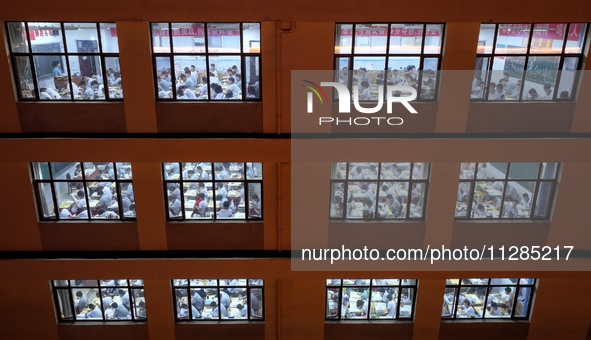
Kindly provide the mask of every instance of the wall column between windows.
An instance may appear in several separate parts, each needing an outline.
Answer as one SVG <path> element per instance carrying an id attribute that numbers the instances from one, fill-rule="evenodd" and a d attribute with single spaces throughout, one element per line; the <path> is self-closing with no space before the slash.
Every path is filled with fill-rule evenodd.
<path id="1" fill-rule="evenodd" d="M 278 290 L 279 280 L 265 279 L 264 282 L 264 299 L 263 303 L 264 307 L 265 327 L 265 340 L 278 340 L 280 335 L 278 325 L 281 319 L 283 313 L 281 307 L 278 302 L 279 292 Z"/>
<path id="2" fill-rule="evenodd" d="M 169 247 L 167 245 L 166 224 L 166 215 L 163 191 L 161 163 L 132 163 L 133 175 L 133 185 L 136 208 L 139 244 L 141 250 L 165 250 Z"/>
<path id="3" fill-rule="evenodd" d="M 0 133 L 17 133 L 21 131 L 18 113 L 16 105 L 16 95 L 13 82 L 13 76 L 11 70 L 11 64 L 8 56 L 10 47 L 8 46 L 6 33 L 5 30 L 5 22 L 0 20 L 0 31 L 4 44 L 5 49 L 0 54 L 0 93 L 5 94 L 0 97 L 0 107 L 2 107 L 2 114 L 0 114 Z"/>
<path id="4" fill-rule="evenodd" d="M 7 275 L 3 275 L 4 280 L 0 280 L 0 291 L 3 292 L 2 297 L 3 312 L 0 324 L 0 333 L 3 339 L 34 339 L 55 340 L 59 340 L 58 327 L 56 321 L 56 316 L 49 280 L 15 280 L 15 272 Z M 11 279 L 7 278 L 12 275 Z"/>
<path id="5" fill-rule="evenodd" d="M 117 28 L 119 43 L 119 54 L 122 72 L 122 79 L 124 98 L 125 117 L 127 126 L 127 131 L 131 133 L 151 133 L 158 132 L 155 109 L 154 81 L 150 39 L 150 25 L 146 22 L 117 22 Z"/>
<path id="6" fill-rule="evenodd" d="M 439 248 L 443 245 L 449 248 L 452 242 L 452 237 L 454 226 L 454 213 L 459 179 L 460 163 L 431 163 L 431 177 L 428 195 L 425 234 L 423 246 L 426 250 L 428 244 L 433 248 Z"/>
<path id="7" fill-rule="evenodd" d="M 470 97 L 471 85 L 476 58 L 476 50 L 480 26 L 480 23 L 451 22 L 446 24 L 446 32 L 442 66 L 437 115 L 436 130 L 437 133 L 464 133 L 466 130 L 470 105 Z"/>
<path id="8" fill-rule="evenodd" d="M 551 200 L 555 204 L 549 231 L 547 245 L 554 247 L 559 245 L 562 246 L 574 246 L 574 249 L 591 249 L 591 232 L 587 218 L 581 218 L 583 212 L 588 211 L 588 206 L 591 190 L 591 183 L 588 179 L 591 172 L 591 163 L 572 163 L 563 163 L 558 190 L 556 198 Z"/>
<path id="9" fill-rule="evenodd" d="M 419 284 L 417 297 L 415 309 L 415 316 L 413 330 L 413 340 L 434 339 L 438 339 L 441 320 L 443 296 L 445 289 L 445 279 L 420 279 Z"/>
<path id="10" fill-rule="evenodd" d="M 569 280 L 567 284 L 563 278 L 549 279 L 545 278 L 540 280 L 537 288 L 527 340 L 573 339 L 586 339 L 591 317 L 591 310 L 589 306 L 591 303 L 591 291 L 589 287 L 591 284 L 591 280 L 585 279 Z M 560 276 L 559 271 L 556 276 Z"/>
<path id="11" fill-rule="evenodd" d="M 577 97 L 575 110 L 572 123 L 571 132 L 591 132 L 591 116 L 589 113 L 591 110 L 591 96 L 585 95 L 591 92 L 591 63 L 587 59 L 585 63 L 584 71 L 580 71 L 582 76 L 582 80 L 580 83 L 579 93 Z M 587 47 L 590 42 L 587 38 Z"/>
<path id="12" fill-rule="evenodd" d="M 325 280 L 320 280 L 299 279 L 297 280 L 280 280 L 278 284 L 280 290 L 281 308 L 281 316 L 279 320 L 280 333 L 278 337 L 282 340 L 300 340 L 304 339 L 317 340 L 324 339 L 325 315 L 325 297 L 326 293 Z"/>
<path id="13" fill-rule="evenodd" d="M 272 21 L 261 22 L 261 44 L 262 48 L 261 53 L 262 63 L 261 78 L 263 105 L 263 133 L 277 133 L 277 104 L 278 100 L 277 83 L 277 75 L 279 71 L 277 68 L 277 34 L 276 23 Z"/>
<path id="14" fill-rule="evenodd" d="M 175 329 L 174 312 L 173 308 L 174 302 L 172 299 L 171 284 L 171 280 L 164 280 L 148 279 L 144 281 L 144 288 L 145 292 L 147 321 L 149 337 L 150 340 L 167 340 L 175 338 Z"/>
<path id="15" fill-rule="evenodd" d="M 4 204 L 0 204 L 0 215 L 2 219 L 0 231 L 0 250 L 6 251 L 27 250 L 42 250 L 42 245 L 37 216 L 34 194 L 34 189 L 30 175 L 28 163 L 3 163 L 0 167 L 0 186 L 5 189 L 4 194 L 5 200 Z"/>

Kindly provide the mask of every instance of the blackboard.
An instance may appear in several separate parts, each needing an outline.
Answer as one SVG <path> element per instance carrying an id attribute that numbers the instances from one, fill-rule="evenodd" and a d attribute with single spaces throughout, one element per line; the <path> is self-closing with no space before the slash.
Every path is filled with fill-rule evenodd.
<path id="1" fill-rule="evenodd" d="M 560 59 L 559 57 L 529 57 L 527 71 L 526 70 L 525 80 L 540 84 L 549 84 L 553 86 L 556 82 L 558 71 Z"/>
<path id="2" fill-rule="evenodd" d="M 63 65 L 62 57 L 59 54 L 54 56 L 34 56 L 35 71 L 38 77 L 45 75 L 52 74 L 53 70 L 52 61 L 60 61 L 62 64 L 62 70 L 65 70 L 65 65 Z M 59 42 L 55 43 L 42 44 L 33 46 L 33 53 L 55 53 L 61 51 L 60 43 Z"/>

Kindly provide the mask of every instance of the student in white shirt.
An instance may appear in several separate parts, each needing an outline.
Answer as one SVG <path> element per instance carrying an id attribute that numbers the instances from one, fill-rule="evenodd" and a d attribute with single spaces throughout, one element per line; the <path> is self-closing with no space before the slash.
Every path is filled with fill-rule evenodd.
<path id="1" fill-rule="evenodd" d="M 170 98 L 168 93 L 167 92 L 163 90 L 163 88 L 159 86 L 159 90 L 158 95 L 159 98 Z"/>
<path id="2" fill-rule="evenodd" d="M 60 219 L 71 218 L 73 218 L 73 216 L 68 209 L 62 209 L 60 212 L 60 216 L 59 214 Z"/>
<path id="3" fill-rule="evenodd" d="M 89 317 L 87 318 L 102 319 L 102 311 L 93 304 L 89 304 L 88 307 L 90 310 L 87 315 Z"/>
<path id="4" fill-rule="evenodd" d="M 496 302 L 492 301 L 490 305 L 489 315 L 492 316 L 500 316 L 501 314 L 501 312 L 499 308 L 498 309 L 498 305 Z"/>
<path id="5" fill-rule="evenodd" d="M 543 88 L 543 90 L 545 94 L 540 97 L 539 99 L 544 100 L 552 100 L 553 98 L 553 93 L 552 86 L 549 84 L 545 84 Z"/>
<path id="6" fill-rule="evenodd" d="M 161 79 L 159 83 L 158 82 L 159 87 L 161 87 L 164 91 L 168 91 L 172 86 L 172 83 L 163 77 L 161 77 Z"/>
<path id="7" fill-rule="evenodd" d="M 170 195 L 169 196 L 169 201 L 171 204 L 169 209 L 169 213 L 171 218 L 176 217 L 180 214 L 181 207 L 181 203 L 179 199 L 177 199 L 177 195 L 172 194 Z"/>
<path id="8" fill-rule="evenodd" d="M 202 86 L 200 90 L 200 95 L 199 99 L 206 97 L 208 93 L 207 79 L 208 78 L 204 76 L 201 78 L 201 82 Z"/>
<path id="9" fill-rule="evenodd" d="M 194 81 L 192 80 L 190 76 L 190 71 L 189 73 L 183 74 L 180 75 L 180 79 L 184 85 L 188 88 L 192 90 L 194 89 L 195 85 Z"/>
<path id="10" fill-rule="evenodd" d="M 61 99 L 61 97 L 57 91 L 51 88 L 47 88 L 46 92 L 50 95 L 52 99 Z"/>
<path id="11" fill-rule="evenodd" d="M 475 311 L 473 307 L 471 306 L 471 302 L 467 299 L 466 298 L 463 302 L 464 307 L 463 310 L 459 310 L 462 317 L 468 317 L 472 318 L 476 317 Z"/>
<path id="12" fill-rule="evenodd" d="M 531 199 L 530 199 L 528 194 L 526 193 L 525 192 L 522 196 L 522 199 L 518 206 L 521 210 L 530 210 L 531 206 Z"/>
<path id="13" fill-rule="evenodd" d="M 368 302 L 361 299 L 359 299 L 358 301 L 357 299 L 356 305 L 357 309 L 361 310 L 362 316 L 366 316 L 368 313 Z"/>
<path id="14" fill-rule="evenodd" d="M 501 84 L 497 84 L 495 88 L 496 91 L 490 94 L 489 95 L 489 100 L 504 100 L 503 87 L 503 85 Z"/>
<path id="15" fill-rule="evenodd" d="M 86 203 L 84 191 L 80 190 L 79 190 L 75 196 L 73 196 L 74 200 L 75 200 L 75 204 L 72 208 L 72 212 L 75 213 L 79 213 L 83 211 L 86 207 Z"/>
<path id="16" fill-rule="evenodd" d="M 132 203 L 129 207 L 129 210 L 125 211 L 124 213 L 124 217 L 135 217 L 135 204 Z"/>
<path id="17" fill-rule="evenodd" d="M 197 83 L 198 71 L 197 73 L 195 65 L 191 65 L 190 68 L 190 76 L 194 83 L 196 84 Z"/>
<path id="18" fill-rule="evenodd" d="M 45 91 L 48 89 L 44 88 L 40 88 L 40 94 L 39 98 L 42 100 L 50 100 L 53 98 Z"/>
<path id="19" fill-rule="evenodd" d="M 112 211 L 105 211 L 104 209 L 100 209 L 98 212 L 98 217 L 110 219 L 119 219 L 119 215 L 116 213 Z"/>
<path id="20" fill-rule="evenodd" d="M 365 80 L 361 82 L 362 91 L 361 92 L 359 95 L 359 100 L 362 101 L 367 101 L 371 99 L 371 94 L 369 88 L 369 83 Z"/>
<path id="21" fill-rule="evenodd" d="M 223 202 L 223 208 L 219 210 L 218 215 L 218 217 L 225 218 L 233 217 L 233 214 L 231 209 L 230 208 L 230 202 L 226 200 L 226 201 Z"/>
<path id="22" fill-rule="evenodd" d="M 393 300 L 393 298 L 392 294 L 387 294 L 386 297 L 387 302 L 386 309 L 388 312 L 388 316 L 393 317 L 397 316 L 396 315 L 396 304 Z"/>
<path id="23" fill-rule="evenodd" d="M 216 84 L 212 84 L 212 93 L 214 93 L 215 97 L 214 95 L 213 99 L 224 99 L 225 96 L 223 92 L 223 88 L 220 85 Z"/>
<path id="24" fill-rule="evenodd" d="M 518 201 L 513 199 L 509 199 L 506 201 L 510 202 L 505 206 L 504 211 L 505 218 L 506 217 L 511 218 L 517 218 L 518 216 L 518 211 L 517 207 Z"/>
<path id="25" fill-rule="evenodd" d="M 486 179 L 487 177 L 487 163 L 480 163 L 479 165 L 479 169 L 477 175 L 477 179 Z"/>
<path id="26" fill-rule="evenodd" d="M 233 92 L 241 92 L 240 86 L 239 88 L 235 83 L 236 81 L 234 77 L 229 77 L 228 81 L 229 87 L 228 89 Z"/>

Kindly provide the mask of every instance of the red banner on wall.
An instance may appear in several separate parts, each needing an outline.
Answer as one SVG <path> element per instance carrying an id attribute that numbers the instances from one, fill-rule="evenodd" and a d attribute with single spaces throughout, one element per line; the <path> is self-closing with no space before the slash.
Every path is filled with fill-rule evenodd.
<path id="1" fill-rule="evenodd" d="M 538 24 L 534 25 L 534 30 L 532 38 L 536 38 L 558 40 L 563 40 L 566 33 L 567 24 L 557 23 L 553 24 Z M 528 38 L 531 27 L 529 24 L 504 24 L 499 26 L 499 36 L 506 36 Z M 568 34 L 567 40 L 572 41 L 578 41 L 582 32 L 582 24 L 578 23 L 574 24 L 571 24 Z"/>
<path id="2" fill-rule="evenodd" d="M 53 30 L 29 30 L 29 36 L 31 41 L 36 40 L 36 37 L 48 37 L 53 36 Z"/>
<path id="3" fill-rule="evenodd" d="M 173 28 L 172 31 L 172 36 L 180 36 L 205 37 L 205 28 L 202 26 L 191 26 L 193 27 Z M 240 36 L 240 30 L 217 29 L 212 29 L 208 31 L 208 36 Z M 167 37 L 170 35 L 167 29 L 160 29 L 153 31 L 154 36 Z"/>
<path id="4" fill-rule="evenodd" d="M 423 28 L 391 27 L 391 36 L 404 37 L 422 37 L 423 33 Z M 364 28 L 356 30 L 356 36 L 386 36 L 388 31 L 377 26 L 374 28 Z M 425 36 L 440 36 L 440 31 L 427 29 Z M 341 36 L 352 36 L 354 30 L 350 29 L 341 29 Z"/>

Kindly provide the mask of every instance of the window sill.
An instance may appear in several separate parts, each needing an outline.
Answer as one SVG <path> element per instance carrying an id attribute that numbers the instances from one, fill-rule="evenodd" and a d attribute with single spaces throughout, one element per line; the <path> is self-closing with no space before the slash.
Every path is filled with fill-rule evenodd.
<path id="1" fill-rule="evenodd" d="M 373 220 L 353 219 L 329 219 L 329 223 L 350 223 L 354 224 L 361 223 L 385 223 L 389 224 L 396 223 L 400 224 L 407 223 L 414 224 L 425 223 L 424 219 L 403 219 L 381 220 L 383 219 L 377 220 Z"/>
<path id="2" fill-rule="evenodd" d="M 166 220 L 166 223 L 177 224 L 203 224 L 207 223 L 222 224 L 242 224 L 259 223 L 263 223 L 265 222 L 261 219 L 245 220 L 231 220 L 233 219 L 213 220 L 198 219 L 194 220 Z"/>
<path id="3" fill-rule="evenodd" d="M 39 220 L 38 223 L 57 224 L 63 223 L 67 224 L 82 223 L 92 223 L 90 224 L 103 223 L 109 224 L 116 223 L 137 223 L 137 219 L 131 219 L 121 220 L 113 219 L 97 220 L 75 219 L 63 219 L 61 220 Z"/>
<path id="4" fill-rule="evenodd" d="M 59 321 L 57 325 L 70 326 L 99 326 L 124 325 L 128 326 L 132 325 L 136 325 L 140 326 L 143 325 L 147 325 L 147 320 L 135 321 L 128 320 L 116 321 L 117 320 L 109 321 L 91 321 L 77 320 L 75 321 Z"/>
<path id="5" fill-rule="evenodd" d="M 199 324 L 208 325 L 224 325 L 228 324 L 237 325 L 237 324 L 244 325 L 257 325 L 255 324 L 261 325 L 265 323 L 264 320 L 259 321 L 257 320 L 248 320 L 238 319 L 234 320 L 230 319 L 222 321 L 218 320 L 201 320 L 197 319 L 192 321 L 179 320 L 175 321 L 175 324 L 182 325 L 201 325 Z"/>
<path id="6" fill-rule="evenodd" d="M 342 320 L 325 320 L 325 324 L 354 324 L 358 325 L 373 324 L 379 323 L 400 324 L 407 324 L 412 323 L 415 321 L 411 318 L 407 319 L 387 319 L 363 320 L 365 319 L 357 320 L 352 319 Z"/>
<path id="7" fill-rule="evenodd" d="M 508 223 L 512 224 L 517 223 L 527 224 L 536 223 L 546 224 L 552 222 L 548 219 L 471 219 L 455 218 L 453 222 L 466 223 L 478 223 L 489 224 Z"/>
<path id="8" fill-rule="evenodd" d="M 190 103 L 201 103 L 201 104 L 205 103 L 210 104 L 215 103 L 226 104 L 230 103 L 237 104 L 258 104 L 262 103 L 262 100 L 247 100 L 249 101 L 243 100 L 190 100 L 192 99 L 186 100 L 177 100 L 171 99 L 169 100 L 156 100 L 157 105 L 158 104 L 167 104 Z"/>
<path id="9" fill-rule="evenodd" d="M 448 324 L 457 323 L 477 323 L 488 324 L 486 323 L 495 324 L 503 323 L 505 324 L 509 323 L 520 324 L 528 324 L 531 322 L 527 319 L 516 319 L 490 318 L 486 319 L 478 318 L 471 318 L 445 319 L 441 318 L 441 323 L 450 323 Z"/>
<path id="10" fill-rule="evenodd" d="M 19 100 L 18 103 L 35 104 L 40 104 L 38 103 L 47 104 L 65 104 L 63 103 L 72 104 L 90 104 L 88 103 L 95 104 L 122 104 L 124 100 L 78 100 L 74 101 L 66 99 L 67 100 Z"/>

